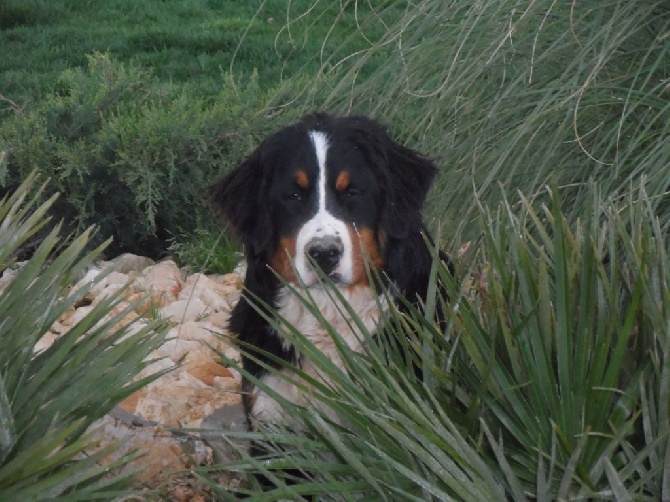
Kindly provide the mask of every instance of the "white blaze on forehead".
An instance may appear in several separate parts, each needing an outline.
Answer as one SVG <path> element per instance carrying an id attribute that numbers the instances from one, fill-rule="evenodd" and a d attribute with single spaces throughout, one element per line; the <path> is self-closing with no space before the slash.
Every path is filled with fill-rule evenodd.
<path id="1" fill-rule="evenodd" d="M 337 276 L 340 281 L 345 284 L 350 283 L 353 277 L 353 247 L 350 234 L 346 224 L 332 215 L 327 209 L 327 158 L 329 146 L 329 140 L 325 133 L 318 131 L 309 131 L 309 137 L 314 148 L 318 169 L 317 192 L 318 198 L 318 208 L 316 214 L 305 223 L 298 232 L 296 243 L 295 267 L 302 281 L 306 286 L 310 286 L 317 282 L 318 276 L 312 269 L 306 255 L 306 247 L 314 238 L 333 237 L 340 239 L 343 245 L 343 254 L 336 268 L 332 271 L 331 276 Z"/>
<path id="2" fill-rule="evenodd" d="M 329 145 L 327 136 L 321 132 L 311 131 L 309 135 L 315 150 L 316 157 L 319 170 L 318 187 L 319 212 L 326 210 L 326 181 L 327 177 L 326 168 L 326 158 Z"/>

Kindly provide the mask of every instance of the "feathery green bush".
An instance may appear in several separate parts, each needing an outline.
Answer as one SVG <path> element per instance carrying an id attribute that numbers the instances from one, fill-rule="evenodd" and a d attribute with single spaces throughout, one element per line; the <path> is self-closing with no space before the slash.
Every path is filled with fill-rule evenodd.
<path id="1" fill-rule="evenodd" d="M 94 223 L 100 230 L 92 238 L 95 244 L 113 235 L 108 252 L 114 254 L 124 251 L 156 257 L 166 252 L 169 240 L 196 227 L 211 228 L 215 219 L 206 201 L 206 187 L 253 146 L 257 132 L 250 127 L 263 101 L 263 95 L 253 77 L 244 89 L 222 88 L 221 93 L 211 101 L 181 93 L 173 86 L 160 85 L 147 71 L 118 63 L 101 54 L 89 56 L 89 68 L 64 71 L 57 84 L 57 92 L 45 98 L 35 109 L 18 111 L 0 123 L 0 146 L 7 156 L 0 172 L 0 184 L 6 192 L 14 189 L 35 169 L 51 178 L 50 193 L 59 192 L 62 196 L 50 207 L 50 214 L 63 223 L 68 231 L 80 232 Z"/>

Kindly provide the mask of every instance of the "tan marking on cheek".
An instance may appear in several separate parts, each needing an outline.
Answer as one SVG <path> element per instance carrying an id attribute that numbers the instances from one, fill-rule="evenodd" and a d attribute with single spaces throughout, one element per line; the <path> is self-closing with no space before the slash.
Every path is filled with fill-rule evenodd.
<path id="1" fill-rule="evenodd" d="M 339 173 L 339 174 L 336 180 L 336 184 L 335 185 L 336 191 L 341 192 L 345 190 L 349 186 L 350 180 L 350 176 L 348 171 L 343 171 Z"/>
<path id="2" fill-rule="evenodd" d="M 279 246 L 269 265 L 283 278 L 287 281 L 296 284 L 297 280 L 293 263 L 295 259 L 296 247 L 295 237 L 282 237 L 280 240 Z"/>
<path id="3" fill-rule="evenodd" d="M 309 180 L 307 175 L 305 171 L 303 170 L 298 170 L 295 174 L 295 180 L 298 186 L 304 190 L 306 190 L 309 186 Z"/>
<path id="4" fill-rule="evenodd" d="M 365 264 L 366 260 L 377 271 L 381 270 L 384 264 L 384 261 L 381 255 L 374 232 L 366 227 L 358 231 L 350 227 L 350 234 L 352 242 L 353 252 L 352 260 L 353 264 L 352 285 L 368 285 L 368 275 L 366 271 Z"/>
<path id="5" fill-rule="evenodd" d="M 384 264 L 384 261 L 381 255 L 377 240 L 374 232 L 367 228 L 362 228 L 359 232 L 361 242 L 364 248 L 374 267 L 378 270 L 382 268 Z"/>

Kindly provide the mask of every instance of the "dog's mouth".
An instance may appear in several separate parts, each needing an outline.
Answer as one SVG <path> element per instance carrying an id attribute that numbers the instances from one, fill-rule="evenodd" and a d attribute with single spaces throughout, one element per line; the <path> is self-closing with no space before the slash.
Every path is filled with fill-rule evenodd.
<path id="1" fill-rule="evenodd" d="M 332 273 L 327 276 L 330 281 L 331 282 L 337 285 L 344 285 L 345 283 L 343 276 L 339 273 Z"/>
<path id="2" fill-rule="evenodd" d="M 337 287 L 341 287 L 349 285 L 349 283 L 341 273 L 337 272 L 333 272 L 327 275 L 320 270 L 312 272 L 308 281 L 305 281 L 304 286 L 307 288 L 321 288 L 329 285 L 333 285 Z"/>

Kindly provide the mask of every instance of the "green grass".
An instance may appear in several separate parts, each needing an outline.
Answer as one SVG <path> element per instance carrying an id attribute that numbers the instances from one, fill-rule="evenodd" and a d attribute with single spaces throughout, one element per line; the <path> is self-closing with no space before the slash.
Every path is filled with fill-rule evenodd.
<path id="1" fill-rule="evenodd" d="M 184 85 L 199 94 L 214 95 L 221 86 L 221 74 L 227 71 L 242 35 L 257 11 L 258 2 L 210 1 L 191 1 L 174 3 L 168 9 L 163 1 L 132 2 L 122 1 L 79 2 L 75 1 L 37 2 L 5 2 L 2 8 L 3 30 L 0 39 L 7 50 L 0 70 L 4 76 L 0 84 L 3 94 L 17 101 L 38 100 L 41 94 L 52 90 L 51 84 L 64 69 L 86 65 L 86 56 L 94 52 L 103 52 L 118 60 L 153 69 L 159 79 Z M 274 54 L 271 43 L 277 30 L 266 18 L 255 19 L 250 30 L 254 46 L 239 59 L 245 62 L 240 70 L 248 73 L 255 68 L 262 70 L 264 78 L 273 78 L 282 62 Z M 16 11 L 25 12 L 20 17 Z"/>
<path id="2" fill-rule="evenodd" d="M 160 81 L 176 84 L 199 98 L 215 96 L 226 83 L 225 76 L 231 69 L 237 77 L 244 78 L 257 71 L 264 86 L 271 88 L 304 70 L 312 72 L 319 68 L 319 54 L 323 34 L 334 28 L 325 47 L 340 47 L 343 38 L 356 25 L 354 8 L 350 7 L 340 14 L 338 4 L 322 1 L 312 9 L 312 1 L 301 0 L 288 3 L 275 1 L 189 0 L 183 2 L 102 0 L 84 2 L 63 0 L 44 1 L 3 0 L 0 4 L 0 43 L 4 48 L 0 66 L 0 94 L 22 106 L 39 101 L 45 93 L 53 92 L 53 84 L 65 69 L 87 66 L 86 56 L 96 52 L 106 53 L 115 60 L 152 70 Z M 347 46 L 353 51 L 365 47 L 366 41 L 362 38 Z M 383 34 L 383 25 L 377 24 L 369 35 L 378 37 Z M 364 14 L 370 7 L 361 4 L 359 14 Z M 310 16 L 301 16 L 310 10 Z"/>

